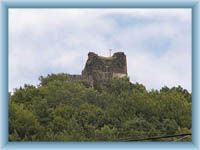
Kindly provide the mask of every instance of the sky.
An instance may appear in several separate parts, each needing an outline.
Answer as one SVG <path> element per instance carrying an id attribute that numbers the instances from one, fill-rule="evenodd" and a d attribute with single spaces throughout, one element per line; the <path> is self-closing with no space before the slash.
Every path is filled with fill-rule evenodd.
<path id="1" fill-rule="evenodd" d="M 112 53 L 121 51 L 125 53 L 127 57 L 127 63 L 128 75 L 133 83 L 137 82 L 145 85 L 148 90 L 155 89 L 159 89 L 165 86 L 171 87 L 179 85 L 191 92 L 191 37 L 191 9 L 130 9 L 69 9 L 21 9 L 9 8 L 9 92 L 26 84 L 39 85 L 39 76 L 45 76 L 52 73 L 58 73 L 81 74 L 87 59 L 87 54 L 91 51 L 103 56 L 109 56 L 109 49 L 113 49 Z"/>

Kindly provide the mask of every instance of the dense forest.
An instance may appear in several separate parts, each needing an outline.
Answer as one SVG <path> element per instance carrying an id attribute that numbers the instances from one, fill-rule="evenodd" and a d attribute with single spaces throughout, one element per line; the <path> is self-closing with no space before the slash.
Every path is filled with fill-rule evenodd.
<path id="1" fill-rule="evenodd" d="M 165 86 L 159 90 L 155 90 L 147 91 L 144 85 L 137 83 L 131 83 L 128 78 L 116 79 L 112 79 L 108 86 L 100 89 L 91 88 L 85 81 L 81 81 L 73 82 L 68 79 L 66 74 L 52 74 L 45 77 L 42 76 L 39 78 L 40 84 L 36 86 L 28 85 L 15 89 L 13 93 L 9 93 L 9 141 L 131 141 L 147 139 L 143 141 L 191 141 L 191 136 L 184 137 L 173 137 L 173 135 L 191 133 L 191 117 L 192 119 L 191 108 L 192 102 L 191 93 L 179 86 L 177 87 L 169 88 Z M 152 137 L 164 136 L 169 136 L 172 135 L 172 137 L 166 138 L 153 139 Z"/>

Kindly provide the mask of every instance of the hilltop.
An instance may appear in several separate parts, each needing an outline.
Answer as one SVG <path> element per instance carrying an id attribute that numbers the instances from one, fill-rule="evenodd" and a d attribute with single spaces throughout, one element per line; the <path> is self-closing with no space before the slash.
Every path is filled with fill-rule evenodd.
<path id="1" fill-rule="evenodd" d="M 144 85 L 137 83 L 134 84 L 129 81 L 128 77 L 117 78 L 113 77 L 106 86 L 96 88 L 90 86 L 87 81 L 81 80 L 71 80 L 71 75 L 61 73 L 63 74 L 52 74 L 45 77 L 41 76 L 40 78 L 40 84 L 37 86 L 29 85 L 25 85 L 14 91 L 13 95 L 9 95 L 9 141 L 123 141 L 127 139 L 138 139 L 159 136 L 172 135 L 186 133 L 191 133 L 191 106 L 192 102 L 191 95 L 188 91 L 179 86 L 171 88 L 165 87 L 158 91 L 158 90 L 147 91 Z M 156 139 L 159 141 L 172 141 L 179 140 L 179 137 L 173 137 L 165 139 Z M 181 140 L 186 141 L 191 141 L 191 135 Z"/>

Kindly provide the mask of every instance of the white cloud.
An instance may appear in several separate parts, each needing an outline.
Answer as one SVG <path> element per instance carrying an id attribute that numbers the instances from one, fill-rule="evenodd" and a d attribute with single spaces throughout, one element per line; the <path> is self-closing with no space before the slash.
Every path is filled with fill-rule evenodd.
<path id="1" fill-rule="evenodd" d="M 191 9 L 9 9 L 9 91 L 25 83 L 38 84 L 38 76 L 52 73 L 63 72 L 77 74 L 81 73 L 86 61 L 88 51 L 94 51 L 100 55 L 107 56 L 110 48 L 123 51 L 126 53 L 128 61 L 128 72 L 130 77 L 133 82 L 139 82 L 144 84 L 149 89 L 154 88 L 158 89 L 164 85 L 171 86 L 180 85 L 191 91 Z"/>

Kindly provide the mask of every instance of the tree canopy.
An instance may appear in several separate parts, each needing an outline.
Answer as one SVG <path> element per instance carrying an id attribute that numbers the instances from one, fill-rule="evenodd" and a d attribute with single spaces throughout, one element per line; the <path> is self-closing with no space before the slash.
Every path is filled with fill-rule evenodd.
<path id="1" fill-rule="evenodd" d="M 9 94 L 9 141 L 119 141 L 129 139 L 138 139 L 159 136 L 172 135 L 186 133 L 191 133 L 191 117 L 192 119 L 191 108 L 192 102 L 191 93 L 181 87 L 181 86 L 169 88 L 165 86 L 159 90 L 154 90 L 148 91 L 143 84 L 129 82 L 128 78 L 117 79 L 115 78 L 109 83 L 108 87 L 101 89 L 90 88 L 85 82 L 78 81 L 76 82 L 69 81 L 66 74 L 52 74 L 45 77 L 42 76 L 39 78 L 40 82 L 39 86 L 27 85 L 14 90 L 13 94 Z M 174 141 L 179 140 L 179 137 L 171 137 L 166 139 L 162 138 L 156 140 L 158 141 Z M 191 141 L 191 136 L 182 139 L 182 141 Z"/>

